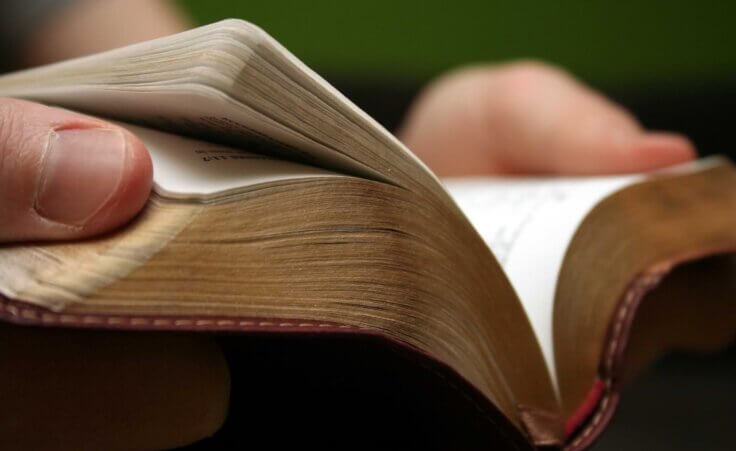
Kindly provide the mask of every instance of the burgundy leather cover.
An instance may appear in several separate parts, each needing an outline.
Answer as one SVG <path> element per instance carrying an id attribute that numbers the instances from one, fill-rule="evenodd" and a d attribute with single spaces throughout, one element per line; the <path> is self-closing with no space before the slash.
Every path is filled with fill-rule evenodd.
<path id="1" fill-rule="evenodd" d="M 184 331 L 215 334 L 223 349 L 229 364 L 232 380 L 231 406 L 227 422 L 215 436 L 189 447 L 195 449 L 254 447 L 320 447 L 341 445 L 346 448 L 487 449 L 525 450 L 533 448 L 524 436 L 481 393 L 449 367 L 416 349 L 390 339 L 378 331 L 337 324 L 305 321 L 223 317 L 100 315 L 59 313 L 0 296 L 0 320 L 28 326 L 136 330 Z"/>
<path id="2" fill-rule="evenodd" d="M 618 373 L 623 362 L 623 358 L 631 328 L 639 306 L 644 299 L 647 292 L 654 288 L 669 271 L 673 265 L 663 265 L 666 269 L 641 275 L 631 283 L 615 309 L 610 323 L 599 369 L 599 377 L 591 387 L 586 398 L 576 411 L 565 423 L 565 433 L 569 440 L 566 450 L 575 451 L 587 448 L 598 438 L 613 417 L 619 402 L 622 389 Z"/>

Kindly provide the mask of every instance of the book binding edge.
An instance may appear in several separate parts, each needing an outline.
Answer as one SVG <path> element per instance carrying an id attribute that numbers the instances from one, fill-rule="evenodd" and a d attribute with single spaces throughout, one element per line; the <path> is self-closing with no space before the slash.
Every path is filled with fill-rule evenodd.
<path id="1" fill-rule="evenodd" d="M 599 370 L 599 376 L 594 380 L 583 401 L 564 423 L 564 432 L 567 443 L 564 449 L 568 451 L 576 451 L 588 448 L 597 440 L 611 420 L 618 406 L 622 389 L 621 383 L 618 377 L 624 363 L 624 356 L 632 326 L 637 312 L 647 293 L 655 288 L 676 266 L 703 258 L 734 253 L 736 249 L 717 248 L 672 258 L 653 265 L 641 273 L 629 284 L 612 315 L 612 319 L 606 334 Z"/>
<path id="2" fill-rule="evenodd" d="M 507 444 L 517 451 L 531 449 L 530 437 L 526 437 L 488 398 L 454 369 L 423 351 L 407 343 L 401 342 L 376 329 L 345 324 L 307 320 L 197 315 L 149 315 L 70 313 L 56 312 L 46 308 L 18 300 L 10 299 L 0 293 L 0 321 L 23 326 L 58 327 L 105 330 L 207 332 L 266 333 L 300 335 L 342 334 L 347 335 L 358 334 L 375 338 L 390 345 L 393 349 L 420 366 L 429 373 L 440 379 L 441 383 L 455 392 L 502 436 L 507 440 Z"/>

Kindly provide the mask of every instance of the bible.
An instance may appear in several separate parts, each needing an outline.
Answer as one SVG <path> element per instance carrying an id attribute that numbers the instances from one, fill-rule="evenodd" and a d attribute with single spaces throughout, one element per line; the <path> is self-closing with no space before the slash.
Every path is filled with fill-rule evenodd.
<path id="1" fill-rule="evenodd" d="M 132 222 L 105 236 L 72 242 L 10 244 L 0 247 L 0 314 L 4 346 L 53 361 L 53 346 L 116 348 L 151 359 L 173 355 L 182 363 L 204 354 L 206 369 L 191 364 L 179 374 L 196 382 L 177 395 L 177 410 L 199 409 L 198 400 L 213 404 L 210 429 L 157 438 L 155 430 L 139 439 L 139 448 L 222 445 L 251 443 L 239 426 L 261 391 L 283 391 L 300 400 L 305 382 L 284 378 L 283 365 L 312 360 L 316 398 L 333 396 L 331 422 L 364 410 L 353 434 L 387 426 L 394 434 L 428 434 L 459 448 L 530 449 L 537 447 L 583 449 L 594 441 L 614 413 L 622 386 L 663 352 L 675 348 L 714 350 L 731 342 L 735 328 L 736 170 L 725 158 L 710 158 L 652 173 L 602 177 L 437 179 L 410 150 L 258 27 L 240 20 L 227 20 L 165 38 L 0 77 L 0 95 L 27 99 L 102 117 L 127 127 L 147 144 L 154 166 L 154 189 L 144 210 Z M 286 359 L 258 380 L 253 357 L 265 347 Z M 405 406 L 435 426 L 412 429 L 406 417 L 389 412 Z M 77 385 L 105 383 L 75 366 Z M 145 377 L 163 393 L 173 385 L 152 374 Z M 111 435 L 139 425 L 107 424 Z M 333 381 L 335 375 L 356 380 L 354 384 Z M 34 413 L 30 400 L 16 407 Z M 339 389 L 321 391 L 330 379 Z M 364 396 L 352 405 L 339 399 Z M 68 434 L 89 434 L 69 427 Z M 298 401 L 281 409 L 299 409 Z M 225 353 L 225 364 L 212 355 Z M 111 394 L 111 402 L 127 402 Z"/>

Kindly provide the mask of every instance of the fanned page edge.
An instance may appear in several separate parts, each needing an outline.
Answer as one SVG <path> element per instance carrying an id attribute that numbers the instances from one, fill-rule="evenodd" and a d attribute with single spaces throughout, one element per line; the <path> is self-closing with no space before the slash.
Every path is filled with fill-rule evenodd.
<path id="1" fill-rule="evenodd" d="M 228 77 L 233 68 L 213 55 L 219 52 L 238 60 L 237 65 L 247 65 L 255 50 L 242 46 L 237 51 L 222 37 L 243 37 L 232 31 L 236 29 L 256 40 L 266 42 L 266 33 L 256 26 L 240 20 L 229 19 L 180 33 L 94 54 L 0 76 L 0 95 L 15 97 L 58 105 L 103 117 L 115 119 L 186 135 L 209 126 L 196 123 L 200 117 L 186 119 L 180 124 L 169 123 L 162 127 L 153 120 L 145 120 L 147 115 L 155 115 L 157 110 L 169 107 L 181 112 L 199 108 L 207 112 L 198 115 L 214 117 L 226 110 L 228 117 L 248 117 L 247 121 L 233 123 L 239 127 L 246 127 L 248 133 L 282 153 L 298 149 L 290 158 L 340 172 L 386 182 L 387 178 L 360 162 L 304 135 L 301 131 L 293 129 L 247 104 L 233 98 L 230 91 L 234 80 Z M 143 56 L 147 59 L 158 56 L 157 50 L 177 47 L 189 42 L 200 45 L 197 59 L 185 58 L 184 69 L 173 76 L 167 73 L 165 80 L 157 80 L 157 71 L 150 71 L 151 80 L 125 79 L 120 69 Z M 94 78 L 101 69 L 121 77 L 120 81 L 111 79 L 106 81 Z M 170 65 L 145 61 L 136 65 L 149 64 L 166 70 Z M 91 78 L 79 78 L 86 70 L 94 74 Z M 160 115 L 177 118 L 180 114 Z M 215 136 L 218 130 L 214 128 L 210 135 Z M 182 96 L 192 98 L 181 101 Z"/>
<path id="2" fill-rule="evenodd" d="M 256 54 L 261 46 L 272 50 L 314 83 L 321 93 L 354 119 L 358 118 L 357 126 L 375 136 L 402 159 L 408 161 L 431 181 L 428 185 L 437 195 L 443 190 L 435 175 L 393 135 L 258 26 L 239 19 L 226 19 L 215 23 L 188 30 L 181 33 L 77 58 L 0 76 L 0 95 L 19 97 L 44 102 L 51 102 L 102 116 L 135 123 L 141 116 L 141 112 L 126 114 L 123 99 L 108 99 L 104 108 L 97 108 L 95 99 L 83 100 L 96 89 L 103 88 L 97 95 L 121 95 L 122 91 L 113 84 L 100 84 L 93 78 L 83 84 L 76 84 L 79 89 L 75 90 L 74 74 L 104 66 L 117 67 L 115 62 L 150 53 L 155 56 L 158 49 L 177 46 L 187 42 L 197 43 L 199 38 L 212 36 L 210 50 L 216 51 L 222 46 L 223 53 L 242 60 L 240 64 L 247 64 L 249 53 Z M 206 52 L 196 66 L 181 74 L 174 84 L 163 85 L 158 82 L 153 85 L 158 90 L 180 86 L 182 92 L 199 87 L 230 99 L 231 103 L 250 109 L 250 121 L 256 121 L 255 131 L 270 127 L 274 130 L 282 126 L 283 130 L 264 134 L 273 137 L 283 134 L 281 138 L 287 146 L 298 146 L 301 150 L 312 149 L 317 153 L 314 161 L 321 161 L 326 154 L 332 152 L 334 156 L 327 158 L 326 168 L 375 180 L 392 181 L 391 168 L 374 169 L 364 162 L 356 160 L 310 139 L 300 131 L 286 126 L 277 120 L 232 97 L 234 80 L 227 77 L 233 67 L 221 64 L 213 52 Z M 51 80 L 59 78 L 59 73 L 71 78 L 61 85 Z M 242 45 L 242 51 L 231 48 L 236 41 Z M 145 85 L 136 89 L 138 95 L 146 93 Z M 224 36 L 229 36 L 234 42 L 225 43 Z M 202 102 L 188 102 L 189 107 Z M 115 113 L 109 114 L 113 105 Z"/>
<path id="3" fill-rule="evenodd" d="M 293 54 L 280 43 L 259 27 L 254 26 L 259 30 L 264 41 L 286 58 L 300 70 L 304 74 L 308 76 L 345 108 L 360 118 L 363 124 L 359 124 L 381 135 L 381 137 L 389 142 L 394 146 L 396 150 L 412 160 L 417 166 L 422 168 L 427 174 L 431 175 L 438 186 L 442 186 L 440 179 L 430 170 L 428 166 L 404 145 L 401 141 L 388 131 L 377 121 L 356 105 L 337 89 Z"/>

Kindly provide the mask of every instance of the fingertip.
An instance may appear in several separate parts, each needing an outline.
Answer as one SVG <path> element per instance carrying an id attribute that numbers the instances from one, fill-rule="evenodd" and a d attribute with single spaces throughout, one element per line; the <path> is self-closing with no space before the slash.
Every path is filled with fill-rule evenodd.
<path id="1" fill-rule="evenodd" d="M 570 143 L 565 147 L 565 156 L 555 161 L 553 172 L 560 173 L 587 174 L 621 174 L 652 171 L 673 165 L 687 162 L 697 158 L 697 153 L 694 145 L 688 138 L 680 134 L 668 132 L 646 132 L 629 130 L 624 133 L 619 133 L 607 138 L 599 137 L 594 140 L 598 143 L 594 145 L 587 140 Z"/>
<path id="2" fill-rule="evenodd" d="M 110 230 L 120 226 L 129 221 L 139 213 L 148 200 L 152 186 L 153 167 L 150 155 L 142 141 L 127 130 L 123 130 L 127 146 L 125 168 L 121 177 L 117 192 L 100 213 L 97 221 L 91 222 L 86 229 L 92 233 L 98 233 Z"/>
<path id="3" fill-rule="evenodd" d="M 634 141 L 631 150 L 631 161 L 633 166 L 632 170 L 639 171 L 654 170 L 665 167 L 690 161 L 698 157 L 694 144 L 686 137 L 680 134 L 668 132 L 649 132 L 643 134 Z"/>
<path id="4" fill-rule="evenodd" d="M 152 184 L 153 168 L 151 157 L 144 143 L 136 136 L 124 129 L 128 146 L 130 162 L 131 182 L 138 185 L 142 192 L 147 196 Z"/>
<path id="5" fill-rule="evenodd" d="M 2 209 L 5 213 L 0 219 L 0 242 L 10 242 L 36 240 L 63 240 L 84 238 L 109 231 L 132 219 L 147 202 L 152 183 L 152 162 L 144 144 L 136 137 L 122 128 L 103 120 L 60 109 L 13 99 L 0 99 L 0 120 L 5 126 L 0 128 L 0 159 L 6 164 L 0 164 L 0 197 L 3 201 Z"/>

